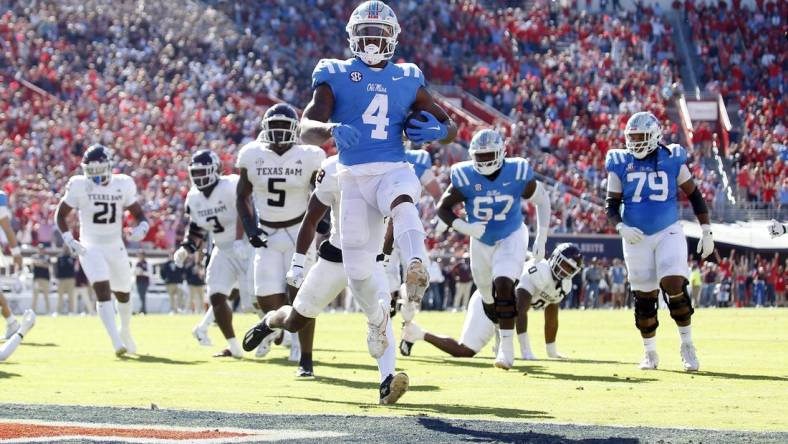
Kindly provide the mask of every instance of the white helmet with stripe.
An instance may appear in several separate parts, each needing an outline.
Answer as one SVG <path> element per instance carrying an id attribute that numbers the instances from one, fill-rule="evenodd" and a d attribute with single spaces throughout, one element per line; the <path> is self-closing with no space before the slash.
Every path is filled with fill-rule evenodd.
<path id="1" fill-rule="evenodd" d="M 499 169 L 503 164 L 505 156 L 505 150 L 504 141 L 499 132 L 491 129 L 484 129 L 474 134 L 469 147 L 469 153 L 473 163 L 474 170 L 483 175 L 488 175 L 493 173 Z"/>
<path id="2" fill-rule="evenodd" d="M 655 115 L 649 112 L 638 112 L 631 116 L 627 123 L 624 131 L 625 137 L 626 147 L 633 156 L 638 159 L 643 159 L 657 148 L 662 136 L 662 132 L 660 124 Z"/>
<path id="3" fill-rule="evenodd" d="M 396 15 L 389 6 L 380 1 L 373 0 L 364 2 L 354 10 L 345 28 L 349 36 L 348 40 L 351 52 L 363 62 L 368 65 L 375 65 L 392 58 L 397 44 L 397 39 L 401 30 Z"/>

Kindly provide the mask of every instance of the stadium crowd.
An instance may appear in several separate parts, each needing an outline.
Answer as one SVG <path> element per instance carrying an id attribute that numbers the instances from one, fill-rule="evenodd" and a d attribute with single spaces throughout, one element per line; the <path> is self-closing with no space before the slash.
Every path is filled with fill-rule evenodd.
<path id="1" fill-rule="evenodd" d="M 195 147 L 208 147 L 219 153 L 228 172 L 241 145 L 255 137 L 268 95 L 303 107 L 309 99 L 311 69 L 320 57 L 348 57 L 343 28 L 356 0 L 291 2 L 272 0 L 146 2 L 143 9 L 132 3 L 111 4 L 98 0 L 44 0 L 32 4 L 0 0 L 0 177 L 11 200 L 16 228 L 23 245 L 56 245 L 52 213 L 68 177 L 78 171 L 81 153 L 88 144 L 100 141 L 116 150 L 118 170 L 134 177 L 153 226 L 142 245 L 167 250 L 175 246 L 183 231 L 183 200 L 188 187 L 186 160 Z M 552 227 L 555 232 L 611 233 L 600 204 L 605 189 L 604 158 L 607 150 L 620 145 L 622 127 L 630 113 L 645 108 L 667 123 L 667 94 L 679 79 L 670 27 L 659 9 L 641 5 L 634 11 L 591 13 L 557 2 L 532 2 L 528 8 L 511 8 L 509 2 L 435 1 L 392 1 L 403 28 L 397 58 L 416 62 L 434 84 L 456 84 L 512 119 L 509 153 L 531 157 L 536 170 L 552 185 L 553 213 Z M 720 90 L 729 101 L 737 101 L 744 132 L 734 139 L 727 156 L 734 160 L 733 179 L 741 199 L 788 208 L 786 157 L 784 50 L 779 47 L 780 38 L 769 38 L 783 26 L 772 19 L 776 4 L 760 2 L 757 11 L 723 11 L 727 6 L 692 6 L 685 2 L 693 37 L 706 65 L 703 77 L 709 91 Z M 694 135 L 700 149 L 692 151 L 692 169 L 708 202 L 720 203 L 722 183 L 714 170 L 707 167 L 713 129 L 702 125 Z M 436 258 L 444 258 L 443 275 L 450 275 L 467 252 L 467 239 L 455 233 L 431 234 L 428 241 Z M 426 146 L 433 158 L 436 175 L 445 187 L 450 164 L 466 155 L 462 146 Z M 752 53 L 729 45 L 721 33 L 735 29 L 756 45 Z M 678 127 L 666 127 L 666 141 L 678 141 Z M 431 205 L 422 205 L 425 222 L 435 218 Z M 462 128 L 461 139 L 467 141 L 474 128 Z M 727 77 L 727 65 L 744 74 Z M 524 203 L 531 222 L 535 209 Z"/>

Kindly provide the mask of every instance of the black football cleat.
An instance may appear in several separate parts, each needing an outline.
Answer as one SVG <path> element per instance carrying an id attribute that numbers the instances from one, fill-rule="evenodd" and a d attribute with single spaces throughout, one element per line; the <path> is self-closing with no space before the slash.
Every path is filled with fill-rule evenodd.
<path id="1" fill-rule="evenodd" d="M 403 356 L 409 356 L 411 355 L 411 351 L 414 344 L 413 342 L 409 342 L 404 340 L 401 340 L 399 347 L 400 351 Z"/>
<path id="2" fill-rule="evenodd" d="M 389 375 L 381 384 L 379 389 L 380 395 L 379 405 L 388 405 L 395 404 L 399 398 L 407 392 L 409 385 L 409 377 L 404 373 L 400 372 L 395 375 Z"/>
<path id="3" fill-rule="evenodd" d="M 242 346 L 245 351 L 250 352 L 256 348 L 265 340 L 271 342 L 275 337 L 275 333 L 279 332 L 279 329 L 272 329 L 266 325 L 265 320 L 266 322 L 267 317 L 265 317 L 248 331 L 246 333 L 243 340 Z"/>
<path id="4" fill-rule="evenodd" d="M 314 378 L 314 373 L 312 368 L 306 368 L 302 366 L 299 366 L 296 372 L 296 377 L 299 378 Z"/>

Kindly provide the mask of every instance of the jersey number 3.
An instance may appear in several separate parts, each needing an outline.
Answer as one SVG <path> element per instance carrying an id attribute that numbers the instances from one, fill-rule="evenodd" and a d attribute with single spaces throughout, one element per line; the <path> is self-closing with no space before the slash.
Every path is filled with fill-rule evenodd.
<path id="1" fill-rule="evenodd" d="M 658 171 L 654 172 L 633 172 L 627 174 L 627 182 L 637 181 L 636 188 L 632 198 L 632 202 L 640 202 L 644 199 L 641 195 L 645 184 L 648 182 L 648 187 L 652 192 L 647 196 L 649 200 L 656 201 L 666 201 L 669 194 L 669 181 L 666 171 Z"/>
<path id="2" fill-rule="evenodd" d="M 387 115 L 388 113 L 388 95 L 379 93 L 374 96 L 374 97 L 362 116 L 363 124 L 374 125 L 371 135 L 371 139 L 386 140 L 388 136 L 386 128 L 389 124 L 390 120 Z"/>

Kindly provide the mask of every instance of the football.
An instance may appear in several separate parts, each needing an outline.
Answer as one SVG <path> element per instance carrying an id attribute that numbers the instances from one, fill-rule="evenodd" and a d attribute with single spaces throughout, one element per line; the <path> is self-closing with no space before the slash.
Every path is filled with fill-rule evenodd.
<path id="1" fill-rule="evenodd" d="M 409 128 L 416 128 L 410 123 L 412 119 L 415 119 L 422 122 L 426 122 L 427 118 L 422 115 L 420 110 L 413 110 L 407 116 L 405 121 L 404 130 L 406 130 Z M 406 136 L 407 138 L 407 133 Z"/>

